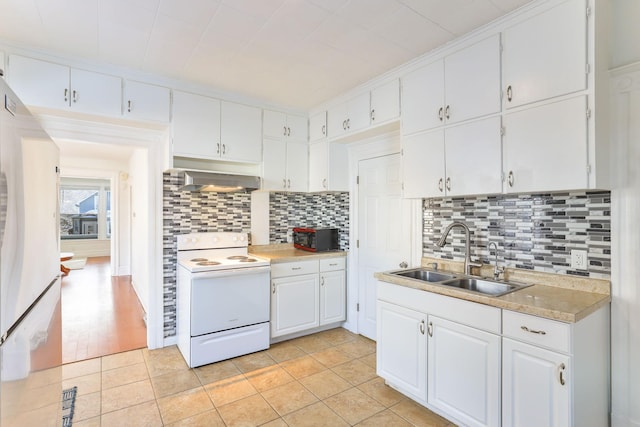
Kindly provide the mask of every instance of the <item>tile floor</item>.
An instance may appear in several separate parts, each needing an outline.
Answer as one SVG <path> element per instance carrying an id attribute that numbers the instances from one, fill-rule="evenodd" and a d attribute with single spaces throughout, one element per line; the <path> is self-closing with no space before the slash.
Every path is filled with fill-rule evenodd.
<path id="1" fill-rule="evenodd" d="M 78 393 L 73 421 L 73 427 L 104 426 L 350 426 L 454 426 L 450 422 L 415 403 L 387 386 L 375 372 L 376 359 L 374 342 L 339 328 L 272 345 L 268 350 L 189 370 L 176 346 L 156 350 L 140 349 L 64 365 L 62 369 L 64 388 L 78 386 Z"/>

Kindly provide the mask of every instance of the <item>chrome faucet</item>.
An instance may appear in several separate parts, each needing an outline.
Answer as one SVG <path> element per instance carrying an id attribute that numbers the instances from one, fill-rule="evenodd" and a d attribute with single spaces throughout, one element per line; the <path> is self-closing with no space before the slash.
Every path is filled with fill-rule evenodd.
<path id="1" fill-rule="evenodd" d="M 453 222 L 447 226 L 443 232 L 441 237 L 436 243 L 437 247 L 441 247 L 445 246 L 447 237 L 452 228 L 457 227 L 462 227 L 465 233 L 465 253 L 464 270 L 466 275 L 471 275 L 471 267 L 473 266 L 477 267 L 482 265 L 481 264 L 472 262 L 470 256 L 470 231 L 468 227 L 465 223 L 461 222 Z"/>
<path id="2" fill-rule="evenodd" d="M 498 247 L 496 243 L 492 241 L 488 244 L 489 254 L 490 256 L 490 249 L 492 245 L 494 246 L 495 250 L 495 260 L 494 258 L 495 263 L 493 277 L 494 275 L 494 280 L 498 280 L 500 275 L 500 274 L 504 272 L 504 269 L 499 268 L 498 265 Z"/>

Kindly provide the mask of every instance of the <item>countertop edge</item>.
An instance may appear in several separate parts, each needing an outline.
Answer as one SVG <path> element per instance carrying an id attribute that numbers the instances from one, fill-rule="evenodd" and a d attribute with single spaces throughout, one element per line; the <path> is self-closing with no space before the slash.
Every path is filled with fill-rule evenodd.
<path id="1" fill-rule="evenodd" d="M 331 251 L 316 253 L 318 252 L 309 252 L 292 248 L 285 249 L 265 250 L 256 249 L 258 250 L 250 250 L 250 253 L 263 258 L 270 259 L 271 264 L 275 264 L 320 259 L 342 257 L 346 257 L 348 253 L 347 251 Z"/>

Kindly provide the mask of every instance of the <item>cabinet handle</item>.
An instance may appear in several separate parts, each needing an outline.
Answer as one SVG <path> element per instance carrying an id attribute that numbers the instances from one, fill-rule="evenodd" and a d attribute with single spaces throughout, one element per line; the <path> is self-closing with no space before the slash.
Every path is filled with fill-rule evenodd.
<path id="1" fill-rule="evenodd" d="M 450 177 L 447 177 L 446 182 L 446 188 L 449 192 L 451 189 L 451 181 Z"/>
<path id="2" fill-rule="evenodd" d="M 422 319 L 419 325 L 420 332 L 423 336 L 425 332 L 425 321 L 423 320 Z"/>
<path id="3" fill-rule="evenodd" d="M 445 116 L 448 121 L 450 118 L 450 107 L 448 104 L 445 109 Z"/>
<path id="4" fill-rule="evenodd" d="M 444 119 L 444 110 L 442 106 L 438 111 L 438 117 L 440 121 L 443 121 Z"/>
<path id="5" fill-rule="evenodd" d="M 226 154 L 226 145 L 224 144 L 222 144 L 222 154 Z"/>
<path id="6" fill-rule="evenodd" d="M 283 188 L 287 189 L 286 188 L 286 179 L 283 178 Z"/>
<path id="7" fill-rule="evenodd" d="M 287 136 L 291 136 L 291 132 L 290 127 L 287 127 Z"/>
<path id="8" fill-rule="evenodd" d="M 562 386 L 566 385 L 565 384 L 564 371 L 566 368 L 565 364 L 563 363 L 561 363 L 558 368 L 559 372 L 559 381 Z"/>
<path id="9" fill-rule="evenodd" d="M 533 333 L 533 334 L 546 335 L 546 332 L 543 330 L 537 330 L 529 329 L 529 328 L 525 326 L 521 326 L 521 329 L 526 332 Z"/>
<path id="10" fill-rule="evenodd" d="M 68 102 L 68 90 L 69 92 L 68 88 L 65 88 L 64 91 L 64 101 L 67 102 Z"/>
<path id="11" fill-rule="evenodd" d="M 128 107 L 127 109 L 130 114 L 131 111 L 132 104 L 131 100 L 128 100 Z"/>
<path id="12" fill-rule="evenodd" d="M 323 179 L 322 183 L 322 187 L 326 189 L 327 187 L 327 179 L 325 179 L 327 178 Z"/>
<path id="13" fill-rule="evenodd" d="M 375 109 L 372 109 L 371 112 L 371 121 L 375 121 Z"/>
<path id="14" fill-rule="evenodd" d="M 438 188 L 440 192 L 443 192 L 443 178 L 440 178 L 438 182 Z"/>
<path id="15" fill-rule="evenodd" d="M 509 171 L 508 176 L 508 183 L 509 187 L 513 187 L 514 183 L 514 175 L 513 171 Z"/>
<path id="16" fill-rule="evenodd" d="M 346 125 L 347 127 L 346 123 L 347 123 L 345 119 L 343 122 L 343 130 L 347 131 L 346 130 L 347 128 Z"/>
<path id="17" fill-rule="evenodd" d="M 77 101 L 77 92 L 78 91 L 74 90 L 72 92 L 72 100 L 75 104 Z"/>
<path id="18" fill-rule="evenodd" d="M 220 154 L 220 143 L 217 143 L 217 149 L 216 154 Z"/>
<path id="19" fill-rule="evenodd" d="M 287 188 L 291 189 L 289 188 L 291 188 L 290 179 L 287 179 Z"/>
<path id="20" fill-rule="evenodd" d="M 427 331 L 429 336 L 432 337 L 433 337 L 433 326 L 432 322 L 429 322 L 428 325 Z"/>
<path id="21" fill-rule="evenodd" d="M 285 125 L 283 128 L 283 136 L 287 136 L 287 128 Z"/>
<path id="22" fill-rule="evenodd" d="M 507 88 L 506 92 L 507 94 L 507 101 L 510 102 L 511 102 L 513 98 L 512 87 L 510 84 Z"/>
<path id="23" fill-rule="evenodd" d="M 322 135 L 326 135 L 326 125 L 323 125 L 322 128 Z"/>
<path id="24" fill-rule="evenodd" d="M 302 268 L 300 267 L 293 267 L 290 269 L 295 270 L 299 270 Z"/>
<path id="25" fill-rule="evenodd" d="M 339 264 L 335 263 L 329 263 L 329 266 L 336 266 Z"/>
<path id="26" fill-rule="evenodd" d="M 346 123 L 347 121 L 347 129 L 350 129 L 350 119 L 347 119 Z"/>
<path id="27" fill-rule="evenodd" d="M 272 285 L 272 292 L 274 295 L 276 290 L 275 283 L 275 282 L 273 282 Z"/>
<path id="28" fill-rule="evenodd" d="M 323 276 L 321 279 L 321 286 L 324 286 L 325 282 L 325 278 Z"/>

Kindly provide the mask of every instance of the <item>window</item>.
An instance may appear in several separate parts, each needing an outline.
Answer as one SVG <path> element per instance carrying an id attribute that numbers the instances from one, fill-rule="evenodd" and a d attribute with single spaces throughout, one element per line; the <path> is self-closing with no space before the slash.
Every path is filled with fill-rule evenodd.
<path id="1" fill-rule="evenodd" d="M 60 233 L 61 239 L 109 239 L 111 234 L 110 199 L 110 187 L 109 181 L 105 180 L 66 178 L 61 178 L 60 185 Z"/>

